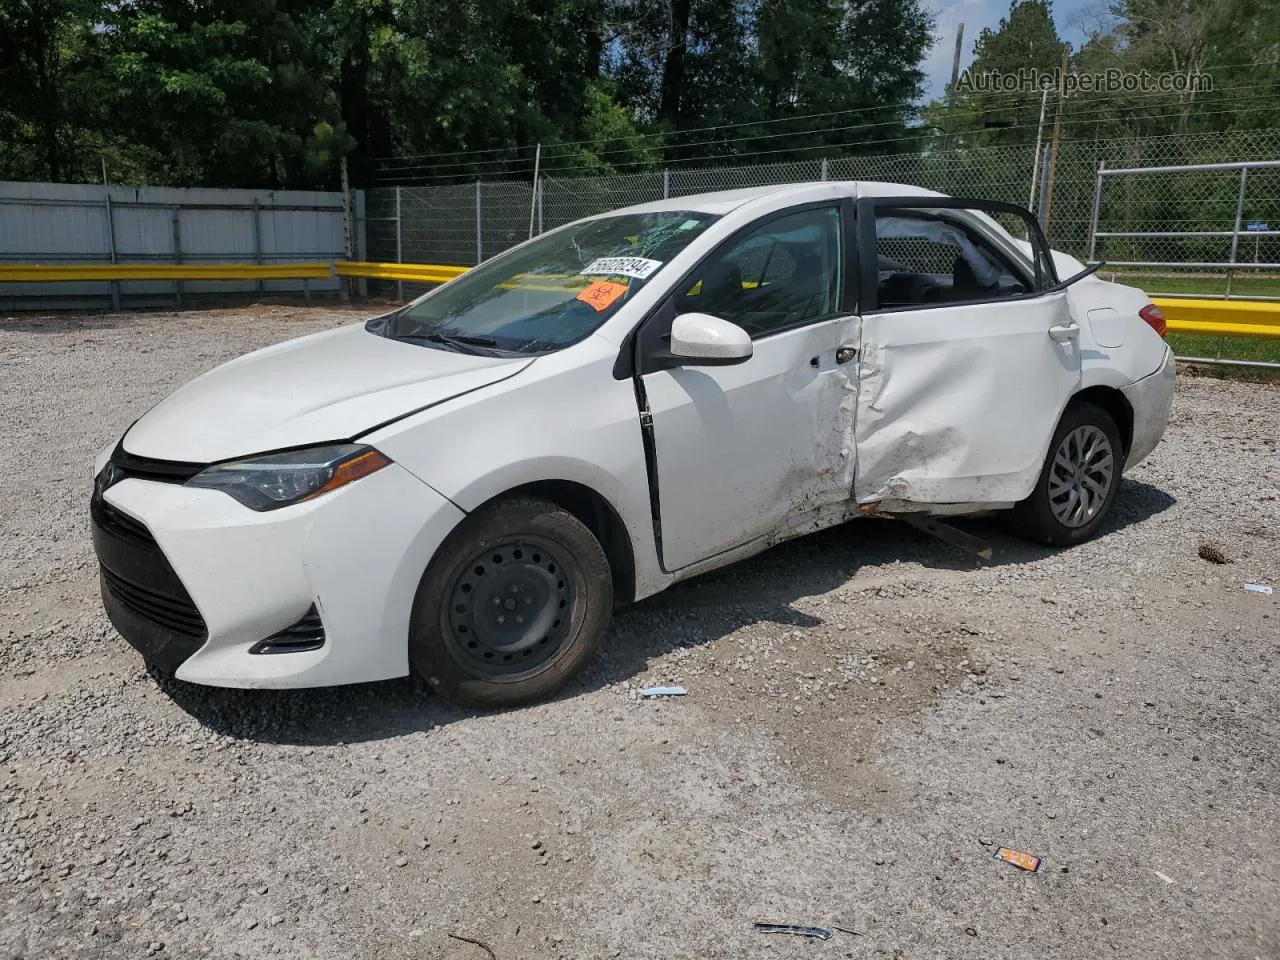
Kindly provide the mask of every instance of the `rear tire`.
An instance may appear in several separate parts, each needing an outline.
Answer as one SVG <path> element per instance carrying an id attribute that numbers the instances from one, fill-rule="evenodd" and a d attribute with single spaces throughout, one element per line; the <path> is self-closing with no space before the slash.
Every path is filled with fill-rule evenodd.
<path id="1" fill-rule="evenodd" d="M 594 535 L 581 521 L 555 503 L 535 498 L 514 498 L 495 502 L 464 519 L 440 547 L 420 582 L 412 613 L 409 642 L 411 667 L 435 690 L 458 703 L 471 706 L 507 707 L 544 699 L 560 689 L 596 652 L 609 622 L 613 601 L 612 577 L 607 557 Z"/>
<path id="2" fill-rule="evenodd" d="M 1092 537 L 1110 512 L 1119 488 L 1125 455 L 1116 423 L 1107 411 L 1092 403 L 1078 402 L 1068 407 L 1055 431 L 1039 478 L 1031 496 L 1017 505 L 1012 512 L 1013 527 L 1023 536 L 1053 546 L 1070 546 Z"/>

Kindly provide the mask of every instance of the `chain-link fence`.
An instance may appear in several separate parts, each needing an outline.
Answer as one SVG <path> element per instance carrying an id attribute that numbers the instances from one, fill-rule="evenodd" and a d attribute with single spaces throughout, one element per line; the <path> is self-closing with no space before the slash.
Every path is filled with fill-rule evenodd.
<path id="1" fill-rule="evenodd" d="M 1280 160 L 1255 160 L 1243 162 L 1098 170 L 1095 186 L 1095 222 L 1089 251 L 1090 259 L 1107 260 L 1107 272 L 1137 284 L 1155 295 L 1241 298 L 1280 300 Z"/>
<path id="2" fill-rule="evenodd" d="M 817 180 L 874 180 L 914 185 L 952 194 L 1028 205 L 1046 219 L 1052 245 L 1085 260 L 1089 255 L 1098 169 L 1270 160 L 1280 156 L 1280 129 L 1247 133 L 1063 142 L 1059 147 L 1050 191 L 1046 189 L 1047 148 L 1038 159 L 1032 146 L 988 147 L 721 167 L 677 168 L 640 173 L 578 178 L 543 177 L 534 188 L 530 182 L 485 181 L 462 185 L 379 187 L 368 190 L 368 254 L 376 260 L 471 265 L 528 237 L 530 232 L 550 229 L 579 218 L 637 203 L 716 190 Z M 1140 232 L 1142 224 L 1189 231 L 1233 217 L 1237 198 L 1228 179 L 1207 175 L 1203 182 L 1153 175 L 1146 184 L 1136 178 L 1103 193 L 1099 225 L 1123 224 L 1126 232 Z M 1246 218 L 1280 227 L 1280 170 L 1254 174 Z M 1218 247 L 1207 236 L 1199 246 L 1189 237 L 1176 249 L 1180 257 L 1222 263 Z M 1242 239 L 1241 253 L 1273 258 L 1267 246 L 1274 238 Z M 1136 260 L 1161 258 L 1129 255 L 1133 248 L 1112 248 L 1110 237 L 1098 256 Z"/>

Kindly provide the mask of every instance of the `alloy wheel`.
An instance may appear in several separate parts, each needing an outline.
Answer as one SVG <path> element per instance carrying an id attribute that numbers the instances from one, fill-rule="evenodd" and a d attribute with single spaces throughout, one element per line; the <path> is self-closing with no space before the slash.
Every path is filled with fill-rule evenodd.
<path id="1" fill-rule="evenodd" d="M 1050 507 L 1056 519 L 1065 526 L 1073 529 L 1084 526 L 1105 506 L 1115 479 L 1115 457 L 1111 442 L 1105 432 L 1097 426 L 1085 424 L 1072 430 L 1063 437 L 1053 457 L 1047 491 Z"/>

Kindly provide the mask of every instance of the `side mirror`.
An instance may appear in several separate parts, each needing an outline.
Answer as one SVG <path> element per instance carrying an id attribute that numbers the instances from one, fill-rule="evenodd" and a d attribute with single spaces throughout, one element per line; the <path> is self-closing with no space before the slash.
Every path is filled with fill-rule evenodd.
<path id="1" fill-rule="evenodd" d="M 679 315 L 674 320 L 671 328 L 670 353 L 678 360 L 684 360 L 703 365 L 728 365 L 744 362 L 753 355 L 753 345 L 749 334 L 736 324 L 707 314 L 693 312 Z"/>

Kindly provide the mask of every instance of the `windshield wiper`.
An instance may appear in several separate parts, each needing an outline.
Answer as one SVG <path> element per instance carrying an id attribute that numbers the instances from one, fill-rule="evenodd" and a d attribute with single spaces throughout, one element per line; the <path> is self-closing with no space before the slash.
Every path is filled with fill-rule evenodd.
<path id="1" fill-rule="evenodd" d="M 433 333 L 425 335 L 425 339 L 434 342 L 449 344 L 461 344 L 486 347 L 497 347 L 497 342 L 494 338 L 457 334 L 447 334 Z"/>
<path id="2" fill-rule="evenodd" d="M 453 349 L 459 352 L 469 352 L 462 347 L 473 347 L 492 348 L 498 345 L 496 340 L 486 337 L 457 334 L 427 333 L 429 334 L 405 334 L 395 338 L 410 341 L 426 341 L 439 344 Z"/>

